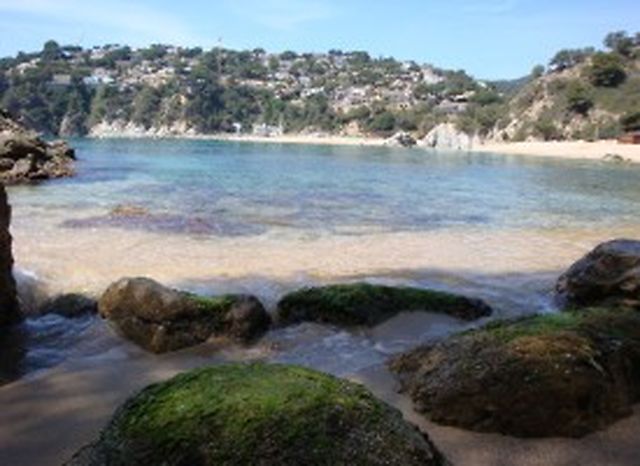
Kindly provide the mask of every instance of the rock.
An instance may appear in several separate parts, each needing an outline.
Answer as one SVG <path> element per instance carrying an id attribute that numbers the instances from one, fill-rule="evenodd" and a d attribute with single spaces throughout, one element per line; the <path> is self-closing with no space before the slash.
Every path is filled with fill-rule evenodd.
<path id="1" fill-rule="evenodd" d="M 130 399 L 118 409 L 95 443 L 79 451 L 68 464 L 74 466 L 123 465 L 263 465 L 369 465 L 428 466 L 445 465 L 446 461 L 426 436 L 404 420 L 400 412 L 378 400 L 365 388 L 357 384 L 307 369 L 293 366 L 256 364 L 244 365 L 232 364 L 196 370 L 148 387 Z"/>
<path id="2" fill-rule="evenodd" d="M 12 238 L 9 230 L 11 215 L 11 208 L 8 202 L 5 187 L 0 183 L 0 327 L 7 325 L 13 324 L 21 320 L 21 315 L 18 303 L 16 288 L 16 284 L 13 273 Z"/>
<path id="3" fill-rule="evenodd" d="M 123 335 L 149 351 L 160 353 L 176 350 L 201 343 L 213 336 L 227 336 L 242 342 L 246 342 L 261 336 L 270 326 L 270 318 L 261 303 L 255 297 L 240 295 L 228 295 L 216 297 L 204 297 L 172 289 L 146 278 L 125 278 L 111 285 L 100 298 L 98 305 L 100 315 L 110 320 Z"/>
<path id="4" fill-rule="evenodd" d="M 0 161 L 0 171 L 6 171 L 10 170 L 14 167 L 15 163 L 15 161 L 9 158 L 1 158 Z"/>
<path id="5" fill-rule="evenodd" d="M 70 318 L 81 317 L 85 315 L 97 313 L 98 309 L 96 300 L 80 294 L 66 294 L 58 296 L 45 303 L 40 310 L 39 314 L 55 314 Z"/>
<path id="6" fill-rule="evenodd" d="M 420 145 L 432 148 L 441 149 L 464 150 L 471 150 L 473 146 L 480 143 L 478 136 L 471 136 L 457 129 L 453 123 L 441 123 L 435 127 L 420 141 Z"/>
<path id="7" fill-rule="evenodd" d="M 398 132 L 389 138 L 385 141 L 385 145 L 395 147 L 412 147 L 416 145 L 417 141 L 409 134 L 405 132 Z"/>
<path id="8" fill-rule="evenodd" d="M 559 278 L 556 287 L 557 297 L 563 307 L 570 308 L 589 306 L 607 306 L 629 308 L 640 310 L 640 241 L 624 239 L 619 239 L 601 244 L 588 254 L 570 267 L 568 271 Z"/>
<path id="9" fill-rule="evenodd" d="M 345 326 L 375 326 L 403 311 L 422 311 L 442 313 L 465 320 L 472 320 L 491 315 L 492 309 L 481 300 L 431 290 L 405 287 L 394 287 L 361 283 L 355 283 L 312 288 L 306 288 L 287 295 L 277 304 L 278 321 L 283 324 L 294 324 L 307 321 Z"/>
<path id="10" fill-rule="evenodd" d="M 0 182 L 7 183 L 18 183 L 70 176 L 74 174 L 73 162 L 75 158 L 74 150 L 64 141 L 56 141 L 48 143 L 10 118 L 9 114 L 5 111 L 0 111 Z"/>
<path id="11" fill-rule="evenodd" d="M 589 312 L 537 316 L 518 321 L 492 324 L 482 329 L 461 334 L 439 343 L 419 348 L 392 359 L 389 367 L 400 375 L 402 390 L 408 393 L 414 401 L 416 409 L 436 422 L 483 432 L 494 432 L 521 437 L 549 437 L 558 436 L 579 437 L 605 427 L 632 412 L 631 406 L 640 399 L 640 312 L 593 310 Z"/>
<path id="12" fill-rule="evenodd" d="M 610 162 L 612 163 L 619 164 L 632 163 L 631 159 L 624 158 L 624 157 L 618 154 L 613 154 L 609 153 L 604 156 L 602 160 L 606 162 Z"/>
<path id="13" fill-rule="evenodd" d="M 109 215 L 115 217 L 141 217 L 150 215 L 149 210 L 141 206 L 128 204 L 119 204 L 110 211 Z"/>

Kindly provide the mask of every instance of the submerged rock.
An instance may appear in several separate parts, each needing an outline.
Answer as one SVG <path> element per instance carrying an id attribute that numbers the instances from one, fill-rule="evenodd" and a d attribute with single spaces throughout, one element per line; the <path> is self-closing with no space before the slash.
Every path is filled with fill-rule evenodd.
<path id="1" fill-rule="evenodd" d="M 126 402 L 115 414 L 96 442 L 77 453 L 68 465 L 76 465 L 235 465 L 362 465 L 435 466 L 447 463 L 427 437 L 403 420 L 401 413 L 378 400 L 362 386 L 310 370 L 293 366 L 252 364 L 217 366 L 180 375 L 166 382 L 150 386 Z"/>
<path id="2" fill-rule="evenodd" d="M 56 314 L 64 317 L 71 318 L 80 317 L 85 315 L 97 313 L 98 309 L 97 301 L 87 296 L 80 294 L 72 293 L 68 294 L 60 295 L 46 302 L 39 311 L 39 314 Z"/>
<path id="3" fill-rule="evenodd" d="M 11 215 L 11 208 L 8 202 L 5 187 L 0 183 L 0 327 L 18 322 L 21 318 L 17 297 L 16 284 L 13 273 L 12 237 L 9 230 Z"/>
<path id="4" fill-rule="evenodd" d="M 54 178 L 70 176 L 74 174 L 73 163 L 75 159 L 74 150 L 64 141 L 47 142 L 14 121 L 7 112 L 0 110 L 0 182 L 7 183 L 17 183 Z"/>
<path id="5" fill-rule="evenodd" d="M 472 320 L 491 315 L 492 309 L 481 300 L 432 290 L 407 287 L 395 287 L 362 283 L 354 283 L 302 289 L 287 295 L 281 299 L 277 306 L 278 321 L 283 324 L 293 324 L 308 321 L 345 326 L 375 326 L 403 311 L 423 311 L 441 313 L 465 320 Z"/>
<path id="6" fill-rule="evenodd" d="M 110 320 L 123 335 L 149 351 L 159 353 L 176 350 L 202 343 L 212 336 L 227 336 L 239 341 L 245 342 L 261 336 L 270 326 L 270 318 L 261 303 L 255 297 L 246 295 L 227 295 L 216 297 L 205 297 L 169 288 L 147 278 L 125 278 L 111 285 L 100 298 L 98 305 L 100 315 Z"/>
<path id="7" fill-rule="evenodd" d="M 601 244 L 583 258 L 570 267 L 568 271 L 560 277 L 556 286 L 557 295 L 563 306 L 569 308 L 589 306 L 610 306 L 640 310 L 640 241 L 624 239 L 619 239 Z"/>
<path id="8" fill-rule="evenodd" d="M 425 346 L 396 357 L 390 363 L 391 369 L 400 375 L 402 390 L 408 393 L 414 401 L 416 409 L 436 422 L 484 432 L 494 432 L 523 437 L 582 436 L 602 428 L 631 413 L 631 405 L 640 400 L 640 313 L 629 311 L 592 310 L 579 313 L 565 313 L 533 317 L 513 322 L 494 323 L 482 329 L 464 333 L 434 345 Z"/>

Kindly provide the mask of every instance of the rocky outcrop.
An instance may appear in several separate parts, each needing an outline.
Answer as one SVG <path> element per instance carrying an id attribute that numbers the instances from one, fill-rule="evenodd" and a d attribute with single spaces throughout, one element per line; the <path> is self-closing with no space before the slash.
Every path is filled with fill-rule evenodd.
<path id="1" fill-rule="evenodd" d="M 0 182 L 10 184 L 70 176 L 74 174 L 74 169 L 73 165 L 75 158 L 74 150 L 64 141 L 46 142 L 32 132 L 23 127 L 10 118 L 7 112 L 0 111 Z"/>
<path id="2" fill-rule="evenodd" d="M 557 296 L 564 307 L 571 308 L 587 306 L 610 306 L 640 310 L 640 241 L 624 239 L 619 239 L 601 244 L 583 258 L 570 267 L 568 271 L 560 277 L 556 286 Z"/>
<path id="3" fill-rule="evenodd" d="M 6 191 L 3 185 L 0 183 L 0 327 L 18 322 L 21 318 L 17 297 L 16 285 L 13 273 L 12 238 L 9 230 L 11 215 L 11 209 L 8 203 Z"/>
<path id="4" fill-rule="evenodd" d="M 424 147 L 439 149 L 462 150 L 470 150 L 476 145 L 480 144 L 479 138 L 474 135 L 471 136 L 457 129 L 453 123 L 441 123 L 432 129 L 418 144 Z"/>
<path id="5" fill-rule="evenodd" d="M 172 351 L 202 343 L 212 336 L 226 336 L 238 341 L 246 342 L 261 336 L 270 326 L 270 318 L 261 303 L 254 296 L 240 295 L 228 295 L 216 297 L 205 297 L 169 288 L 147 278 L 125 278 L 111 285 L 100 298 L 98 305 L 99 312 L 102 317 L 109 319 L 124 336 L 146 349 L 156 353 Z"/>
<path id="6" fill-rule="evenodd" d="M 488 305 L 480 300 L 432 290 L 406 287 L 394 287 L 364 283 L 354 283 L 302 289 L 287 295 L 277 304 L 277 315 L 279 323 L 286 325 L 308 321 L 343 326 L 375 326 L 403 311 L 422 311 L 442 313 L 465 320 L 473 320 L 490 315 L 492 311 Z"/>
<path id="7" fill-rule="evenodd" d="M 365 388 L 360 385 L 300 367 L 278 365 L 253 364 L 249 365 L 222 365 L 182 374 L 166 382 L 150 386 L 126 402 L 115 414 L 96 442 L 78 452 L 68 464 L 73 466 L 134 465 L 274 465 L 345 465 L 436 466 L 448 464 L 427 437 L 403 419 L 400 412 L 378 400 Z"/>
<path id="8" fill-rule="evenodd" d="M 385 141 L 385 145 L 391 147 L 411 147 L 416 146 L 417 142 L 409 133 L 403 132 L 398 132 L 389 138 Z"/>
<path id="9" fill-rule="evenodd" d="M 180 120 L 175 122 L 171 125 L 166 125 L 148 128 L 134 123 L 123 120 L 115 120 L 113 121 L 103 121 L 90 128 L 89 133 L 89 137 L 100 138 L 159 138 L 189 136 L 187 137 L 197 136 L 198 134 L 186 121 Z"/>
<path id="10" fill-rule="evenodd" d="M 402 388 L 414 401 L 416 409 L 436 422 L 483 432 L 493 432 L 524 437 L 581 436 L 604 427 L 632 412 L 631 406 L 640 399 L 640 312 L 593 310 L 589 312 L 564 313 L 528 318 L 520 321 L 492 324 L 482 329 L 464 333 L 439 343 L 419 348 L 394 358 L 390 364 L 391 369 L 399 374 Z"/>

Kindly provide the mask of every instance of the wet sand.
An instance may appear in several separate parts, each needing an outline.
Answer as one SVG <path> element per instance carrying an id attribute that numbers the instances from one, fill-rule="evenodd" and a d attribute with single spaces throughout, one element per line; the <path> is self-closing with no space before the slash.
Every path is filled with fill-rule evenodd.
<path id="1" fill-rule="evenodd" d="M 14 253 L 18 269 L 32 272 L 48 284 L 49 292 L 74 291 L 101 293 L 108 284 L 124 276 L 149 276 L 167 284 L 217 290 L 254 292 L 269 302 L 285 291 L 308 283 L 381 276 L 402 281 L 449 281 L 452 288 L 459 286 L 456 280 L 473 280 L 481 288 L 491 282 L 499 286 L 506 277 L 536 278 L 540 274 L 554 277 L 598 243 L 618 237 L 634 237 L 639 229 L 627 225 L 616 228 L 533 230 L 440 230 L 429 232 L 415 232 L 304 237 L 283 233 L 237 238 L 204 238 L 112 229 L 65 229 L 43 224 L 34 226 L 35 220 L 17 218 L 13 225 Z"/>

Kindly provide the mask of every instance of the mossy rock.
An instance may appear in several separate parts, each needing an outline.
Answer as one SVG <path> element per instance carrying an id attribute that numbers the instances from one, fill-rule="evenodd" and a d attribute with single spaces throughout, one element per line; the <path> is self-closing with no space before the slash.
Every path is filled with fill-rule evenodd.
<path id="1" fill-rule="evenodd" d="M 412 397 L 417 410 L 436 422 L 484 432 L 494 432 L 523 437 L 541 437 L 558 436 L 579 437 L 602 428 L 631 413 L 631 406 L 640 399 L 640 314 L 632 311 L 595 309 L 532 317 L 510 322 L 493 323 L 481 329 L 465 332 L 439 343 L 422 347 L 392 359 L 389 367 L 400 375 L 402 389 Z"/>
<path id="2" fill-rule="evenodd" d="M 149 351 L 160 353 L 176 350 L 201 343 L 213 336 L 227 336 L 237 341 L 246 342 L 261 336 L 269 327 L 271 319 L 258 299 L 248 295 L 226 295 L 214 297 L 200 296 L 166 287 L 148 278 L 125 278 L 109 286 L 98 302 L 98 308 L 101 315 L 111 321 L 121 334 Z"/>
<path id="3" fill-rule="evenodd" d="M 78 452 L 70 464 L 75 465 L 381 465 L 440 465 L 446 463 L 429 440 L 414 427 L 403 420 L 400 412 L 378 400 L 362 386 L 301 367 L 257 363 L 225 365 L 196 370 L 144 389 L 118 409 L 96 443 Z"/>
<path id="4" fill-rule="evenodd" d="M 375 326 L 403 311 L 424 311 L 442 313 L 465 320 L 472 320 L 490 315 L 492 311 L 488 305 L 480 300 L 438 291 L 408 287 L 395 287 L 362 283 L 354 283 L 302 289 L 287 295 L 277 304 L 278 321 L 282 324 L 293 324 L 308 321 L 345 326 Z"/>

